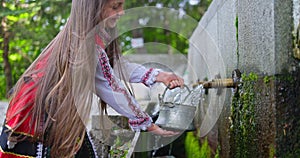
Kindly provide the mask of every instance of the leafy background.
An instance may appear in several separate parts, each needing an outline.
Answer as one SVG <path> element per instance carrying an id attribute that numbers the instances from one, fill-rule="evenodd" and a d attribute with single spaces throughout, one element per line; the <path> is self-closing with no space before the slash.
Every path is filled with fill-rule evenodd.
<path id="1" fill-rule="evenodd" d="M 31 64 L 43 49 L 56 35 L 66 22 L 69 15 L 72 0 L 1 0 L 0 11 L 1 24 L 0 29 L 0 100 L 7 100 L 6 95 L 29 65 Z M 180 52 L 184 54 L 188 54 L 188 40 L 170 31 L 158 28 L 143 28 L 124 33 L 120 38 L 123 52 L 129 52 L 132 48 L 129 40 L 137 36 L 144 38 L 144 42 L 155 42 L 162 43 L 175 48 Z M 207 9 L 212 0 L 171 0 L 167 1 L 149 0 L 128 0 L 124 3 L 126 9 L 137 7 L 150 6 L 174 8 L 174 9 L 179 10 L 195 19 L 199 21 Z M 162 53 L 173 53 L 164 48 L 156 52 Z M 147 51 L 148 47 L 145 52 L 151 53 L 151 51 Z"/>

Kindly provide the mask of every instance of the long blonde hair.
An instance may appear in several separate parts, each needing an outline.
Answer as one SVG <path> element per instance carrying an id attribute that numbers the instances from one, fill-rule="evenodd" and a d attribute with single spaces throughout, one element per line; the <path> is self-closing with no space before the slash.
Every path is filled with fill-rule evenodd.
<path id="1" fill-rule="evenodd" d="M 31 90 L 36 87 L 37 89 L 34 103 L 26 103 L 25 107 L 19 111 L 21 111 L 33 105 L 34 105 L 30 112 L 32 115 L 31 126 L 33 125 L 35 133 L 34 137 L 38 140 L 51 147 L 51 157 L 72 157 L 76 151 L 81 145 L 85 134 L 85 125 L 90 114 L 91 107 L 95 85 L 95 75 L 97 60 L 97 55 L 95 52 L 95 36 L 100 26 L 101 16 L 104 6 L 110 0 L 73 0 L 71 13 L 67 23 L 57 36 L 50 43 L 36 60 L 26 71 L 17 83 L 13 96 L 13 101 L 10 105 L 17 100 L 16 96 L 20 91 L 20 87 L 25 84 L 23 78 L 40 72 L 44 73 L 43 77 L 35 81 L 32 87 L 22 94 L 24 96 Z M 115 40 L 113 41 L 108 48 L 112 52 L 119 54 L 119 50 Z M 36 69 L 38 62 L 47 57 L 46 65 L 40 69 Z M 15 127 L 16 128 L 21 125 L 28 115 Z"/>

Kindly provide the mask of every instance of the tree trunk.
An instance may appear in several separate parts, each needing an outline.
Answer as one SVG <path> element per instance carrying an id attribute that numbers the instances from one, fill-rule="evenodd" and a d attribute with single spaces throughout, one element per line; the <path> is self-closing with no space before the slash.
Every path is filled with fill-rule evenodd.
<path id="1" fill-rule="evenodd" d="M 1 20 L 1 35 L 3 39 L 3 43 L 1 43 L 1 46 L 3 50 L 3 54 L 4 68 L 4 73 L 6 80 L 6 93 L 12 88 L 13 84 L 12 79 L 12 75 L 11 66 L 9 62 L 9 37 L 10 35 L 8 31 L 6 22 L 6 18 L 4 15 Z M 2 0 L 1 3 L 1 10 L 3 10 L 4 6 L 4 0 Z"/>

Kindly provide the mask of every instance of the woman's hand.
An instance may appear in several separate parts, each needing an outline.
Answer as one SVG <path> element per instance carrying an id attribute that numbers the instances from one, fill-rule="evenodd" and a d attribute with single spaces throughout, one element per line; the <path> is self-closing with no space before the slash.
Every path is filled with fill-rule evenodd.
<path id="1" fill-rule="evenodd" d="M 147 130 L 152 133 L 163 136 L 168 137 L 174 136 L 179 134 L 179 132 L 169 131 L 165 130 L 161 128 L 155 124 L 152 124 Z"/>
<path id="2" fill-rule="evenodd" d="M 156 82 L 161 82 L 163 83 L 171 89 L 178 87 L 183 87 L 184 83 L 184 80 L 180 77 L 173 73 L 169 72 L 160 72 L 156 77 Z"/>

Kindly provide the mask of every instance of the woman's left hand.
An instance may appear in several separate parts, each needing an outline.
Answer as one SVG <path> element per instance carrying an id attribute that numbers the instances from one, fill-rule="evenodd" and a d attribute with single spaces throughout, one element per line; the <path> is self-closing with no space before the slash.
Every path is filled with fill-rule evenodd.
<path id="1" fill-rule="evenodd" d="M 147 130 L 152 133 L 158 135 L 160 135 L 164 137 L 169 137 L 174 136 L 180 134 L 180 132 L 171 131 L 165 130 L 161 128 L 155 124 L 152 124 Z"/>
<path id="2" fill-rule="evenodd" d="M 156 82 L 161 82 L 163 83 L 171 89 L 178 87 L 183 87 L 184 83 L 184 82 L 183 78 L 180 77 L 173 73 L 169 72 L 160 72 L 156 77 Z"/>

